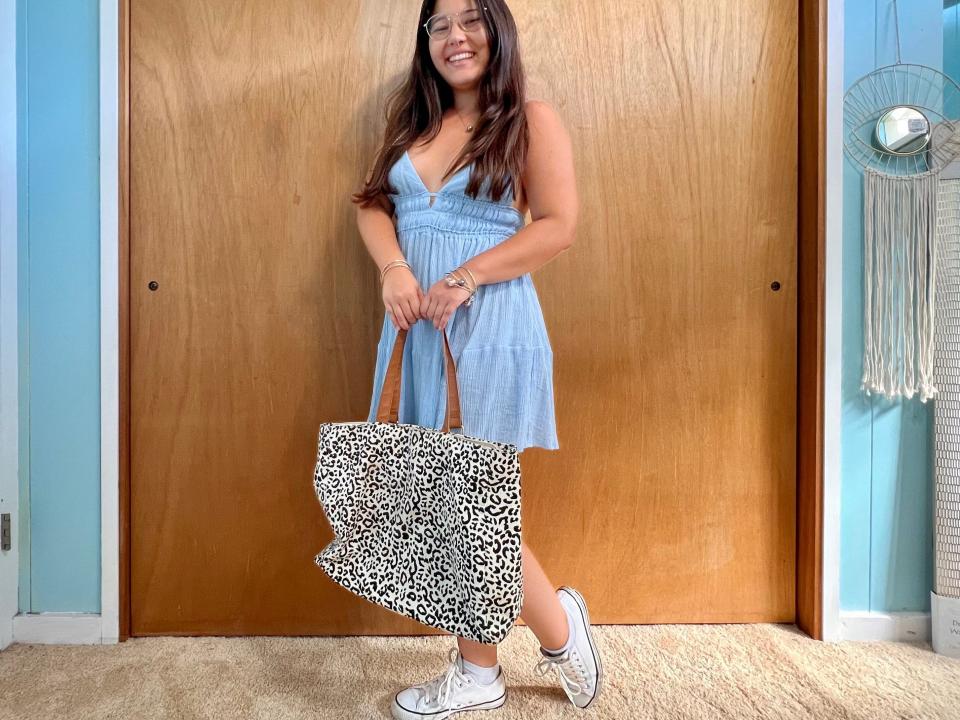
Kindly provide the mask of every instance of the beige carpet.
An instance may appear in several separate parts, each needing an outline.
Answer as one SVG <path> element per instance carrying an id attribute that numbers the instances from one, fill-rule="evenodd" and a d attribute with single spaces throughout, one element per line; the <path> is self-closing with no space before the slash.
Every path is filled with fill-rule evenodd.
<path id="1" fill-rule="evenodd" d="M 859 718 L 960 719 L 960 661 L 935 655 L 929 646 L 887 643 L 817 643 L 788 625 L 667 626 L 594 626 L 595 638 L 601 651 L 605 677 L 601 697 L 586 711 L 575 709 L 552 678 L 535 675 L 538 643 L 528 627 L 516 626 L 498 650 L 508 684 L 507 704 L 497 710 L 458 714 L 454 717 L 493 720 L 572 718 L 658 719 L 715 718 Z M 139 638 L 113 646 L 13 645 L 0 653 L 0 718 L 66 720 L 180 718 L 236 719 L 388 718 L 391 697 L 404 684 L 423 681 L 444 668 L 446 650 L 455 643 L 451 635 L 419 637 L 304 638 Z"/>

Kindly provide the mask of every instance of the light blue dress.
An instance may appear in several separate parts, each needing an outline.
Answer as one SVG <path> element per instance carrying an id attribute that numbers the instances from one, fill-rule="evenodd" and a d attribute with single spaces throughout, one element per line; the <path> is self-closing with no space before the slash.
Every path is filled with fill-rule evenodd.
<path id="1" fill-rule="evenodd" d="M 529 272 L 517 278 L 479 286 L 471 306 L 460 304 L 448 320 L 446 330 L 456 369 L 464 434 L 482 439 L 515 444 L 519 451 L 532 446 L 558 450 L 553 387 L 553 355 L 537 293 Z M 424 292 L 460 264 L 512 236 L 524 226 L 524 216 L 512 206 L 514 195 L 508 190 L 498 202 L 491 200 L 486 186 L 475 200 L 464 193 L 473 165 L 466 166 L 447 179 L 430 206 L 431 194 L 419 177 L 407 152 L 389 169 L 389 181 L 398 192 L 389 194 L 395 206 L 398 242 L 402 252 Z M 408 329 L 403 358 L 398 422 L 442 429 L 445 417 L 446 383 L 441 332 L 429 319 L 420 319 Z M 372 396 L 368 421 L 375 421 L 386 370 L 397 332 L 385 311 L 382 332 L 378 345 Z"/>

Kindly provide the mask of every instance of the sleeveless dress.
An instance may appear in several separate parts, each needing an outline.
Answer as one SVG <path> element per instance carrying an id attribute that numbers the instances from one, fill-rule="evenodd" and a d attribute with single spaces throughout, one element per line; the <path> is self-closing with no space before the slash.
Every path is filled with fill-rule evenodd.
<path id="1" fill-rule="evenodd" d="M 519 451 L 532 446 L 558 450 L 553 387 L 553 355 L 537 293 L 529 273 L 510 280 L 480 285 L 470 306 L 461 303 L 449 318 L 445 329 L 456 368 L 461 409 L 462 433 L 471 437 L 514 444 Z M 397 192 L 388 194 L 394 203 L 399 247 L 424 292 L 460 264 L 512 236 L 524 226 L 524 216 L 512 206 L 514 195 L 509 188 L 498 202 L 491 199 L 486 182 L 476 200 L 464 194 L 473 163 L 460 169 L 435 193 L 430 192 L 420 178 L 407 152 L 389 170 L 388 179 Z M 409 327 L 404 348 L 398 421 L 442 430 L 446 411 L 446 382 L 441 331 L 430 320 L 421 318 Z M 368 422 L 375 422 L 385 375 L 397 332 L 385 311 L 378 348 Z"/>

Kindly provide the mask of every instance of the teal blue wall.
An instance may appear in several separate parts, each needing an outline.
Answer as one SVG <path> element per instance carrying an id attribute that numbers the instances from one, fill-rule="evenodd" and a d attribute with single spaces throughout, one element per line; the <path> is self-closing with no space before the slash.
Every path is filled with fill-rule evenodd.
<path id="1" fill-rule="evenodd" d="M 943 72 L 952 78 L 955 82 L 960 83 L 960 1 L 945 9 L 943 17 L 944 35 Z M 960 94 L 957 94 L 947 105 L 945 109 L 949 117 L 955 118 L 960 117 Z"/>
<path id="2" fill-rule="evenodd" d="M 21 612 L 63 611 L 96 612 L 100 611 L 99 210 L 99 20 L 97 0 L 17 0 L 19 257 L 20 467 L 21 564 L 19 602 Z"/>
<path id="3" fill-rule="evenodd" d="M 886 612 L 929 609 L 929 592 L 932 588 L 932 468 L 931 457 L 932 403 L 922 404 L 916 399 L 892 402 L 860 392 L 863 346 L 862 174 L 858 166 L 844 159 L 842 427 L 841 442 L 842 465 L 840 594 L 842 610 Z M 844 90 L 877 67 L 896 63 L 896 37 L 890 0 L 846 0 L 844 8 Z M 913 0 L 900 3 L 901 61 L 943 69 L 943 0 Z"/>

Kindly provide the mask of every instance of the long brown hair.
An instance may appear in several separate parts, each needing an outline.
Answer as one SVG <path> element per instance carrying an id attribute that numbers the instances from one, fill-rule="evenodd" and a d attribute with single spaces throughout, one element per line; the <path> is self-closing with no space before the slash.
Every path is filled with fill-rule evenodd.
<path id="1" fill-rule="evenodd" d="M 489 45 L 489 63 L 478 90 L 478 102 L 481 113 L 470 139 L 444 178 L 471 162 L 475 162 L 465 190 L 466 194 L 475 198 L 487 180 L 490 198 L 498 202 L 508 186 L 518 187 L 526 159 L 529 137 L 525 113 L 525 77 L 519 52 L 516 23 L 504 0 L 476 0 L 484 22 Z M 387 101 L 386 128 L 372 171 L 360 191 L 351 195 L 352 202 L 368 208 L 380 193 L 396 192 L 387 179 L 389 169 L 417 139 L 426 133 L 425 141 L 432 140 L 440 131 L 443 112 L 453 105 L 453 91 L 433 65 L 423 24 L 433 14 L 436 0 L 422 0 L 415 52 L 407 79 L 389 94 Z"/>

